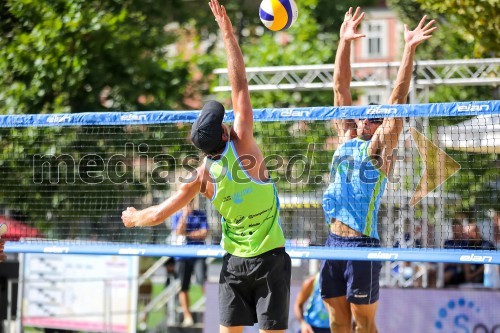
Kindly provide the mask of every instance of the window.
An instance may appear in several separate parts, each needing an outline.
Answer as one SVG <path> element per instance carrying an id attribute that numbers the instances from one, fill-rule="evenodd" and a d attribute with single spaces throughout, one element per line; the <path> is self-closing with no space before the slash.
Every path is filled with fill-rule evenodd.
<path id="1" fill-rule="evenodd" d="M 387 96 L 387 92 L 385 89 L 375 88 L 369 88 L 369 90 L 365 92 L 366 93 L 360 95 L 360 101 L 362 105 L 368 105 L 371 103 L 379 104 L 383 104 L 387 102 L 389 98 L 389 96 Z"/>
<path id="2" fill-rule="evenodd" d="M 366 104 L 374 103 L 377 104 L 382 104 L 382 93 L 379 94 L 375 94 L 371 93 L 366 95 L 367 102 Z"/>
<path id="3" fill-rule="evenodd" d="M 387 22 L 382 20 L 375 20 L 373 21 L 368 21 L 365 26 L 365 31 L 366 37 L 364 40 L 364 55 L 368 58 L 376 58 L 385 57 L 387 53 L 386 44 L 387 44 L 386 37 L 387 26 Z"/>

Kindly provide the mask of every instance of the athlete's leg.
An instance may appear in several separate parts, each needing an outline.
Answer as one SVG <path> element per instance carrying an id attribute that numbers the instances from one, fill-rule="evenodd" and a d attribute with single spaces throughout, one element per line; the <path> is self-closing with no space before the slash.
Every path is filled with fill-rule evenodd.
<path id="1" fill-rule="evenodd" d="M 378 304 L 377 302 L 370 304 L 351 304 L 351 308 L 355 323 L 356 323 L 356 328 L 355 333 L 376 333 L 377 331 L 375 321 L 375 316 Z"/>
<path id="2" fill-rule="evenodd" d="M 377 333 L 375 321 L 375 316 L 378 304 L 380 286 L 379 285 L 380 274 L 381 266 L 381 262 L 365 261 L 349 261 L 347 265 L 350 275 L 348 281 L 347 297 L 356 327 L 355 332 L 360 333 Z"/>
<path id="3" fill-rule="evenodd" d="M 228 327 L 220 325 L 220 329 L 219 332 L 222 333 L 242 333 L 244 328 L 244 326 L 236 326 Z"/>
<path id="4" fill-rule="evenodd" d="M 346 296 L 337 297 L 324 299 L 323 300 L 326 308 L 329 314 L 330 326 L 332 333 L 351 333 L 351 324 L 352 318 L 351 313 L 351 309 L 347 300 Z"/>

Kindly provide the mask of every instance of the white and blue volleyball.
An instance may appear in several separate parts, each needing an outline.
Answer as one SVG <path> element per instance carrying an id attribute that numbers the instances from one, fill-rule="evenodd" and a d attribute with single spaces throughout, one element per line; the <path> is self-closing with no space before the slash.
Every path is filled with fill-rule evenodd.
<path id="1" fill-rule="evenodd" d="M 263 0 L 260 5 L 259 14 L 261 20 L 266 27 L 272 31 L 276 31 L 285 30 L 291 27 L 295 22 L 298 16 L 298 11 L 297 6 L 294 0 Z"/>

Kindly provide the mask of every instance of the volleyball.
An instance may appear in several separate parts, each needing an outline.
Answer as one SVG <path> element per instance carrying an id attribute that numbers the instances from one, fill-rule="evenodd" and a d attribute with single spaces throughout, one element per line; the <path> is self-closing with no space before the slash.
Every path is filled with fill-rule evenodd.
<path id="1" fill-rule="evenodd" d="M 259 12 L 260 19 L 267 28 L 273 31 L 285 30 L 292 26 L 295 22 L 298 16 L 298 11 L 297 6 L 294 0 L 263 0 L 260 5 Z"/>

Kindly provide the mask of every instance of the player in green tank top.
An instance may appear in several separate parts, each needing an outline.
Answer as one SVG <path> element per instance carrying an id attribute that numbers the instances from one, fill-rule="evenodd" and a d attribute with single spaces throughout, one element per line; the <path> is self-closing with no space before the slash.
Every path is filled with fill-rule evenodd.
<path id="1" fill-rule="evenodd" d="M 211 0 L 209 5 L 221 31 L 227 57 L 228 73 L 232 89 L 232 104 L 234 112 L 234 124 L 230 129 L 222 123 L 226 111 L 220 103 L 213 101 L 207 102 L 192 128 L 191 137 L 193 144 L 207 155 L 202 164 L 194 171 L 190 182 L 181 184 L 178 191 L 163 203 L 139 211 L 131 206 L 121 214 L 125 227 L 156 226 L 182 208 L 200 193 L 209 199 L 223 217 L 222 224 L 223 235 L 221 244 L 228 253 L 224 256 L 219 285 L 219 313 L 221 333 L 242 333 L 245 326 L 253 326 L 257 321 L 261 332 L 284 332 L 288 327 L 288 321 L 291 269 L 291 261 L 284 249 L 285 240 L 279 219 L 279 203 L 275 185 L 269 178 L 263 155 L 253 136 L 253 112 L 249 94 L 243 57 L 225 8 L 215 0 Z"/>

